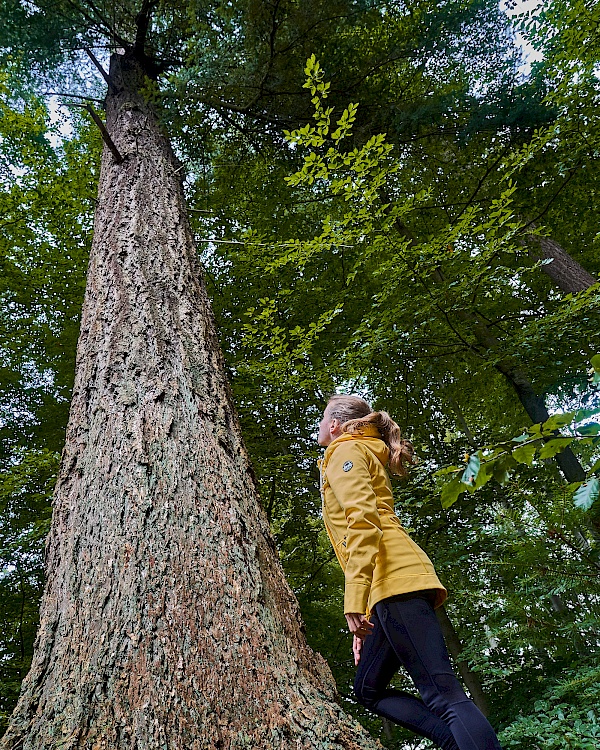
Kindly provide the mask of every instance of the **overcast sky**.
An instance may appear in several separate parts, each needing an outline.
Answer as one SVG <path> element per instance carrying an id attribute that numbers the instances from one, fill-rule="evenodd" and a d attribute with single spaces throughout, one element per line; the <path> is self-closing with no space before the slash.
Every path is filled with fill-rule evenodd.
<path id="1" fill-rule="evenodd" d="M 542 4 L 540 0 L 505 0 L 501 0 L 500 5 L 506 12 L 511 17 L 527 11 L 532 10 Z M 526 63 L 522 66 L 522 70 L 525 74 L 529 72 L 531 62 L 534 62 L 542 59 L 541 54 L 533 49 L 523 38 L 520 34 L 517 34 L 517 41 L 522 48 L 526 59 Z"/>

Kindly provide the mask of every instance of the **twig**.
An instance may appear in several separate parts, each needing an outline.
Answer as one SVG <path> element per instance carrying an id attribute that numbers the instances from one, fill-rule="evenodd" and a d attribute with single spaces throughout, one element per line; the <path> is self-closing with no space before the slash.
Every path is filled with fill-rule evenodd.
<path id="1" fill-rule="evenodd" d="M 568 175 L 562 184 L 558 188 L 554 194 L 546 204 L 540 213 L 536 216 L 527 224 L 521 229 L 525 233 L 529 227 L 535 226 L 546 213 L 562 191 L 576 174 L 578 169 L 582 166 L 582 162 L 580 160 L 574 168 L 570 169 Z"/>
<path id="2" fill-rule="evenodd" d="M 91 105 L 85 107 L 100 130 L 104 141 L 112 153 L 117 164 L 121 164 L 124 160 L 110 136 L 103 122 Z"/>
<path id="3" fill-rule="evenodd" d="M 104 105 L 104 101 L 105 100 L 87 96 L 68 93 L 54 92 L 48 91 L 43 93 L 44 97 L 45 96 L 69 97 L 74 98 L 81 99 L 85 101 L 96 102 L 96 103 Z"/>

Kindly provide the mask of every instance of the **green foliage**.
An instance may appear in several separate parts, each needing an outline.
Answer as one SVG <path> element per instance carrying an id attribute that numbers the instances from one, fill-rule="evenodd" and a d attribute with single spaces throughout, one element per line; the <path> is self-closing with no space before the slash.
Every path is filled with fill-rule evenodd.
<path id="1" fill-rule="evenodd" d="M 600 674 L 596 668 L 586 668 L 566 674 L 556 685 L 544 691 L 543 697 L 534 703 L 535 714 L 520 716 L 503 731 L 500 737 L 503 747 L 527 750 L 539 748 L 561 750 L 566 747 L 581 750 L 594 750 L 600 742 L 600 723 L 598 715 L 598 699 L 600 691 Z"/>
<path id="2" fill-rule="evenodd" d="M 457 217 L 431 223 L 425 236 L 420 221 L 435 193 L 413 188 L 408 170 L 390 148 L 367 159 L 362 149 L 391 145 L 381 136 L 343 150 L 351 131 L 335 142 L 328 134 L 341 122 L 360 115 L 360 107 L 338 116 L 323 103 L 331 96 L 316 58 L 310 58 L 305 71 L 315 110 L 314 121 L 287 133 L 294 164 L 301 148 L 302 163 L 286 182 L 299 206 L 296 218 L 289 209 L 292 198 L 278 186 L 278 203 L 287 207 L 279 238 L 265 254 L 266 233 L 244 234 L 244 249 L 228 253 L 227 275 L 242 266 L 244 282 L 259 290 L 268 315 L 250 306 L 254 337 L 259 334 L 264 346 L 245 370 L 245 382 L 255 398 L 288 396 L 287 406 L 278 403 L 275 413 L 292 413 L 301 397 L 285 387 L 279 374 L 293 372 L 290 356 L 297 332 L 308 330 L 305 322 L 335 309 L 305 351 L 314 387 L 332 381 L 345 390 L 363 390 L 394 414 L 404 415 L 422 459 L 421 470 L 409 488 L 399 490 L 399 513 L 412 534 L 432 552 L 441 576 L 451 590 L 454 614 L 463 621 L 469 658 L 484 678 L 500 721 L 509 725 L 516 706 L 533 715 L 541 676 L 550 683 L 572 662 L 572 641 L 584 638 L 592 659 L 596 649 L 593 634 L 598 615 L 595 600 L 584 603 L 589 625 L 583 626 L 575 603 L 599 572 L 597 542 L 585 529 L 583 518 L 547 461 L 574 440 L 583 448 L 594 446 L 586 432 L 593 412 L 583 388 L 582 366 L 590 352 L 581 352 L 581 327 L 596 341 L 597 333 L 589 324 L 596 291 L 561 298 L 538 286 L 540 264 L 530 264 L 517 239 L 524 226 L 513 211 L 523 166 L 514 154 L 507 156 L 498 193 L 488 205 L 470 206 Z M 568 367 L 574 372 L 581 406 L 577 419 L 584 432 L 558 438 L 554 432 L 572 422 L 574 414 L 557 414 L 545 423 L 521 430 L 514 440 L 499 437 L 519 428 L 523 418 L 506 388 L 492 371 L 498 359 L 525 353 L 547 388 L 561 379 Z M 462 449 L 468 448 L 467 467 L 451 466 L 439 471 L 444 514 L 434 511 L 428 475 Z M 485 448 L 476 451 L 466 423 L 489 435 Z M 481 345 L 491 322 L 502 339 L 487 351 Z M 351 676 L 331 658 L 338 681 L 344 692 Z M 562 360 L 544 350 L 558 333 Z M 250 385 L 251 372 L 265 374 L 259 395 Z M 565 613 L 551 610 L 553 601 L 567 601 Z M 233 362 L 247 361 L 248 350 L 230 355 Z M 516 697 L 506 705 L 506 684 Z M 321 206 L 321 214 L 312 212 L 311 198 Z M 543 648 L 549 651 L 548 659 L 537 658 Z M 310 604 L 301 596 L 303 610 L 310 611 Z M 502 644 L 490 651 L 490 638 Z M 335 607 L 339 594 L 328 593 Z M 531 306 L 538 306 L 539 314 L 530 316 Z M 464 502 L 452 505 L 461 493 Z"/>
<path id="3" fill-rule="evenodd" d="M 398 511 L 414 538 L 429 551 L 451 594 L 449 605 L 472 665 L 479 673 L 508 747 L 562 746 L 594 736 L 596 695 L 599 552 L 594 522 L 597 503 L 586 514 L 573 504 L 572 491 L 595 493 L 563 485 L 552 460 L 569 440 L 592 476 L 597 473 L 594 391 L 586 390 L 584 367 L 600 346 L 597 327 L 598 287 L 570 296 L 551 286 L 541 261 L 524 244 L 531 233 L 549 234 L 593 274 L 599 273 L 597 245 L 597 84 L 589 61 L 594 60 L 593 3 L 551 3 L 527 29 L 547 55 L 527 81 L 520 80 L 510 30 L 496 0 L 412 3 L 288 2 L 156 6 L 145 51 L 167 67 L 148 88 L 186 166 L 189 204 L 244 432 L 285 570 L 300 601 L 310 643 L 330 660 L 344 703 L 377 735 L 381 724 L 352 702 L 350 641 L 341 612 L 342 577 L 322 530 L 316 471 L 315 427 L 328 392 L 359 391 L 401 421 L 422 459 L 410 482 L 395 487 Z M 0 150 L 2 177 L 2 314 L 0 324 L 4 509 L 10 514 L 3 579 L 3 633 L 2 711 L 9 712 L 30 656 L 41 578 L 41 538 L 47 523 L 55 454 L 61 446 L 70 393 L 100 145 L 97 133 L 74 117 L 74 137 L 56 146 L 47 113 L 24 84 L 93 95 L 101 89 L 98 73 L 81 62 L 81 49 L 132 45 L 139 3 L 123 2 L 107 20 L 72 3 L 6 3 L 2 7 L 6 43 Z M 557 414 L 546 423 L 525 428 L 523 411 L 498 364 L 518 364 Z M 409 747 L 409 736 L 396 728 L 388 746 Z M 24 99 L 14 99 L 16 73 Z M 599 381 L 594 357 L 591 384 Z"/>
<path id="4" fill-rule="evenodd" d="M 16 462 L 4 472 L 0 481 L 0 512 L 3 522 L 0 531 L 0 620 L 2 624 L 0 640 L 0 725 L 4 725 L 18 696 L 21 682 L 29 669 L 38 622 L 38 609 L 44 582 L 43 570 L 41 564 L 45 540 L 50 524 L 50 500 L 58 465 L 58 455 L 44 450 L 31 451 L 15 457 Z"/>
<path id="5" fill-rule="evenodd" d="M 0 452 L 0 563 L 0 726 L 4 726 L 18 697 L 21 681 L 29 669 L 38 621 L 38 608 L 44 582 L 43 551 L 51 514 L 50 500 L 64 438 L 74 371 L 74 359 L 85 280 L 99 152 L 99 138 L 84 122 L 73 122 L 77 129 L 72 139 L 63 142 L 42 103 L 37 98 L 15 99 L 2 77 L 0 81 L 0 224 L 3 228 L 0 237 L 0 434 L 2 441 Z"/>
<path id="6" fill-rule="evenodd" d="M 534 424 L 519 436 L 494 444 L 484 446 L 467 458 L 465 468 L 450 466 L 436 471 L 433 475 L 443 482 L 441 490 L 442 508 L 450 507 L 465 489 L 472 493 L 494 478 L 501 485 L 510 480 L 511 472 L 518 470 L 518 464 L 532 466 L 537 455 L 539 465 L 543 470 L 543 461 L 552 458 L 569 446 L 590 446 L 595 450 L 600 442 L 598 435 L 600 425 L 588 422 L 589 418 L 600 413 L 600 405 L 593 408 L 553 415 L 543 423 Z M 600 494 L 600 483 L 597 477 L 592 476 L 598 469 L 600 462 L 599 458 L 588 471 L 589 479 L 585 482 L 576 482 L 569 485 L 576 506 L 588 511 Z M 595 385 L 595 377 L 598 373 L 599 358 L 596 354 L 591 360 L 592 370 L 591 384 Z M 558 430 L 570 426 L 571 436 L 557 436 Z M 460 480 L 452 476 L 463 471 Z M 597 458 L 597 452 L 591 454 L 590 460 Z"/>
<path id="7" fill-rule="evenodd" d="M 74 358 L 90 239 L 99 147 L 97 134 L 81 123 L 81 135 L 53 149 L 50 139 L 59 137 L 56 126 L 50 127 L 46 110 L 35 97 L 23 103 L 12 101 L 9 89 L 0 82 L 0 135 L 3 139 L 0 160 L 0 221 L 3 230 L 0 239 L 0 301 L 0 346 L 3 364 L 0 383 L 0 412 L 3 418 L 2 432 L 6 447 L 19 444 L 30 445 L 40 432 L 45 432 L 40 444 L 53 450 L 61 450 L 74 371 Z"/>

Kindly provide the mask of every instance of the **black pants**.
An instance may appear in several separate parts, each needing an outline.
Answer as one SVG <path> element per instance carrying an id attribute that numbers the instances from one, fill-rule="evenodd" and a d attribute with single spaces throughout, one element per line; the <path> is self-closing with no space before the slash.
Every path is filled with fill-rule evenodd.
<path id="1" fill-rule="evenodd" d="M 376 713 L 432 741 L 444 750 L 501 750 L 501 746 L 489 722 L 465 693 L 453 672 L 439 624 L 426 592 L 389 598 L 376 604 L 371 620 L 374 624 L 373 631 L 364 641 L 354 685 L 355 693 L 359 702 Z M 423 699 L 387 687 L 400 665 L 405 667 Z"/>

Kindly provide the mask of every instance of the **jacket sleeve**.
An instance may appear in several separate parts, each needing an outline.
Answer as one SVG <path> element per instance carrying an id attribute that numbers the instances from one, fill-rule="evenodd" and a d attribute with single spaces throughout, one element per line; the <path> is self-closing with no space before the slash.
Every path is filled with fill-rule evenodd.
<path id="1" fill-rule="evenodd" d="M 346 552 L 348 556 L 345 573 L 344 613 L 366 613 L 373 573 L 382 533 L 380 519 L 377 508 L 377 499 L 373 486 L 367 458 L 363 450 L 352 440 L 341 444 L 334 452 L 327 467 L 327 479 L 337 499 L 344 511 L 347 523 Z"/>

